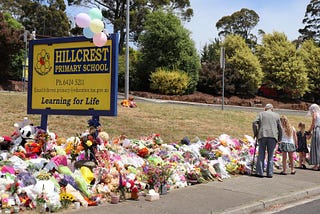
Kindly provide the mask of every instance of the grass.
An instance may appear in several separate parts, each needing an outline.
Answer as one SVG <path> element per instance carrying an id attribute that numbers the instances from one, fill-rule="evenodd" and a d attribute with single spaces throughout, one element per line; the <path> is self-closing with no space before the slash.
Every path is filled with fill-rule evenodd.
<path id="1" fill-rule="evenodd" d="M 235 138 L 243 138 L 244 135 L 252 135 L 252 122 L 258 113 L 252 112 L 221 110 L 214 109 L 209 107 L 159 103 L 143 102 L 137 102 L 138 108 L 122 108 L 118 102 L 118 115 L 115 117 L 100 117 L 100 122 L 104 131 L 108 132 L 111 138 L 115 138 L 122 134 L 126 135 L 129 138 L 138 138 L 141 136 L 147 136 L 154 133 L 160 134 L 162 139 L 167 143 L 179 141 L 186 136 L 191 140 L 197 137 L 203 140 L 209 137 L 216 137 L 222 134 L 227 134 Z M 14 123 L 22 121 L 24 117 L 28 117 L 32 121 L 34 125 L 40 125 L 41 119 L 41 115 L 27 115 L 27 97 L 26 93 L 21 93 L 1 92 L 0 114 L 2 118 L 2 122 L 0 125 L 0 135 L 10 135 L 14 130 Z M 48 127 L 51 132 L 55 132 L 60 137 L 70 137 L 87 130 L 87 120 L 92 117 L 89 116 L 65 115 L 48 115 Z M 305 122 L 308 129 L 312 118 L 308 117 L 291 114 L 287 116 L 292 124 L 296 127 L 300 121 Z"/>

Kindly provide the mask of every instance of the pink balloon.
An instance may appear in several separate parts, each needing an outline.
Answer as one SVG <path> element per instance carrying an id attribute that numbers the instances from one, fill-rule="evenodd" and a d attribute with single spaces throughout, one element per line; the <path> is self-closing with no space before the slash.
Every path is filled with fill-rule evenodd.
<path id="1" fill-rule="evenodd" d="M 76 23 L 79 27 L 85 28 L 90 26 L 91 20 L 90 16 L 88 14 L 84 13 L 80 13 L 75 17 Z"/>
<path id="2" fill-rule="evenodd" d="M 107 37 L 105 33 L 101 32 L 97 33 L 95 33 L 93 37 L 93 42 L 96 46 L 101 47 L 105 45 L 107 41 Z"/>

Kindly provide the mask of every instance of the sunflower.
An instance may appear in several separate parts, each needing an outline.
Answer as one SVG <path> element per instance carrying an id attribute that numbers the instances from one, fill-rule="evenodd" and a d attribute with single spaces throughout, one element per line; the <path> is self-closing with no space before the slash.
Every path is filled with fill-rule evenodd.
<path id="1" fill-rule="evenodd" d="M 60 200 L 62 207 L 67 208 L 68 208 L 71 203 L 75 201 L 75 199 L 73 195 L 69 193 L 65 192 L 61 192 L 60 195 Z"/>

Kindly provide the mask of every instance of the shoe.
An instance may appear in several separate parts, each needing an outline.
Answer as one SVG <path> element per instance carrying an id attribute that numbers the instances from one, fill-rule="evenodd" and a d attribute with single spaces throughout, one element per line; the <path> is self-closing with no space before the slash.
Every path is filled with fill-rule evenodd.
<path id="1" fill-rule="evenodd" d="M 270 175 L 265 176 L 268 178 L 272 178 L 274 176 Z"/>
<path id="2" fill-rule="evenodd" d="M 252 174 L 252 176 L 260 178 L 263 178 L 263 175 L 256 174 Z"/>
<path id="3" fill-rule="evenodd" d="M 287 173 L 282 171 L 281 173 L 280 171 L 280 175 L 287 175 Z"/>
<path id="4" fill-rule="evenodd" d="M 291 173 L 292 175 L 296 174 L 296 171 L 292 171 Z"/>
<path id="5" fill-rule="evenodd" d="M 301 168 L 303 169 L 307 169 L 307 168 L 303 163 Z"/>

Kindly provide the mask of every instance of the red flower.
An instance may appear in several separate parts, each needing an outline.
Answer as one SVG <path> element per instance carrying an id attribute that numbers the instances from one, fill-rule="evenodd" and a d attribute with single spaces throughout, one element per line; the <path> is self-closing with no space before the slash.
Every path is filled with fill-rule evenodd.
<path id="1" fill-rule="evenodd" d="M 145 147 L 141 149 L 140 149 L 137 154 L 139 156 L 143 158 L 144 158 L 149 154 L 149 150 Z"/>
<path id="2" fill-rule="evenodd" d="M 204 147 L 205 147 L 206 150 L 212 150 L 212 145 L 210 143 L 206 143 Z"/>

